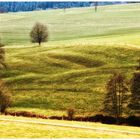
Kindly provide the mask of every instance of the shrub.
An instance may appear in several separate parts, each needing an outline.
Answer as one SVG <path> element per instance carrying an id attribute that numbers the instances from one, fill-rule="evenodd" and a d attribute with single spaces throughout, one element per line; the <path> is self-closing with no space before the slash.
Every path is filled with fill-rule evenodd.
<path id="1" fill-rule="evenodd" d="M 5 115 L 17 116 L 21 116 L 28 117 L 37 118 L 48 119 L 48 117 L 44 115 L 37 114 L 33 112 L 23 111 L 16 111 L 18 112 L 10 111 L 5 111 Z"/>
<path id="2" fill-rule="evenodd" d="M 136 126 L 140 126 L 140 117 L 134 116 L 128 116 L 130 117 L 126 118 L 126 123 L 129 125 Z"/>
<path id="3" fill-rule="evenodd" d="M 71 120 L 73 119 L 75 114 L 75 110 L 73 109 L 68 109 L 67 111 L 68 119 Z"/>

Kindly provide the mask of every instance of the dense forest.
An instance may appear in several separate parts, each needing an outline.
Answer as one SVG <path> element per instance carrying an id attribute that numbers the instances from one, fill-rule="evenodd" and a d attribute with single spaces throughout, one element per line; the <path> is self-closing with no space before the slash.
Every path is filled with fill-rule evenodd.
<path id="1" fill-rule="evenodd" d="M 3 12 L 11 12 L 26 11 L 42 10 L 50 9 L 65 8 L 80 7 L 85 7 L 94 6 L 96 2 L 0 2 L 0 10 L 1 14 Z M 125 3 L 123 2 L 98 2 L 98 5 L 103 5 L 118 4 Z"/>

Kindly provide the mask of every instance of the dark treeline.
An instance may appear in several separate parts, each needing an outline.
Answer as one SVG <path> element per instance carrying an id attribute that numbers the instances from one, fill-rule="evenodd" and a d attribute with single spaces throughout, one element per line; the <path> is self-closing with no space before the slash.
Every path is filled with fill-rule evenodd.
<path id="1" fill-rule="evenodd" d="M 96 2 L 0 2 L 0 10 L 1 14 L 3 12 L 11 12 L 26 11 L 42 10 L 51 9 L 55 9 L 59 8 L 62 9 L 76 7 L 85 7 L 94 6 Z M 125 3 L 123 2 L 98 2 L 98 5 L 103 5 L 118 4 Z"/>

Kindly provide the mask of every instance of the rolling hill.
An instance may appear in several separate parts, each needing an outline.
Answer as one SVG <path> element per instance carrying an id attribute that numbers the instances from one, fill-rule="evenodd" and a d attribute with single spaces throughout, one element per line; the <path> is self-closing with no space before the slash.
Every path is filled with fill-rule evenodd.
<path id="1" fill-rule="evenodd" d="M 0 15 L 0 32 L 2 37 L 2 41 L 6 44 L 6 61 L 8 65 L 8 70 L 0 70 L 0 75 L 6 82 L 12 90 L 14 100 L 10 110 L 25 110 L 48 115 L 63 115 L 68 108 L 75 108 L 78 115 L 91 115 L 100 112 L 105 94 L 105 85 L 110 75 L 116 71 L 124 72 L 128 77 L 130 79 L 137 63 L 137 60 L 140 56 L 140 31 L 139 33 L 140 25 L 140 10 L 139 8 L 140 4 L 125 4 L 123 5 L 100 6 L 97 13 L 95 13 L 93 8 L 76 8 L 66 9 L 66 11 L 60 10 L 37 11 L 33 12 L 28 12 L 8 13 Z M 41 47 L 30 43 L 29 33 L 33 25 L 38 21 L 48 25 L 50 37 L 49 38 L 49 42 L 43 43 Z"/>

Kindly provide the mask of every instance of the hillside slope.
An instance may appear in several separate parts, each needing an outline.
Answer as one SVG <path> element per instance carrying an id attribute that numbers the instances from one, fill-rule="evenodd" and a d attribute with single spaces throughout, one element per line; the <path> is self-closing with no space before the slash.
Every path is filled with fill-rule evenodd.
<path id="1" fill-rule="evenodd" d="M 113 38 L 113 41 L 116 41 L 124 43 L 130 43 L 136 44 L 140 43 L 139 38 L 140 32 L 139 34 L 140 22 L 140 10 L 139 8 L 140 4 L 127 4 L 106 6 L 102 6 L 98 8 L 98 12 L 95 13 L 93 7 L 87 8 L 74 8 L 66 9 L 65 13 L 62 9 L 54 10 L 43 11 L 25 12 L 0 14 L 0 31 L 3 41 L 7 44 L 24 44 L 30 42 L 29 33 L 34 23 L 39 21 L 48 25 L 49 29 L 50 36 L 49 40 L 52 41 L 76 40 L 80 38 L 85 38 L 82 40 L 86 41 L 86 38 L 92 39 L 94 43 L 97 37 L 101 39 L 103 43 L 105 38 Z"/>
<path id="2" fill-rule="evenodd" d="M 4 71 L 0 69 L 0 76 L 7 82 L 13 93 L 13 104 L 11 110 L 27 110 L 49 115 L 60 115 L 65 114 L 65 110 L 69 108 L 75 108 L 77 113 L 81 115 L 86 114 L 92 114 L 100 112 L 105 93 L 105 85 L 109 77 L 113 72 L 118 71 L 124 72 L 128 77 L 130 79 L 137 63 L 137 60 L 140 55 L 140 40 L 139 38 L 140 34 L 138 29 L 140 28 L 140 13 L 138 8 L 139 4 L 129 4 L 131 5 L 106 6 L 100 7 L 97 13 L 94 13 L 92 8 L 68 9 L 65 13 L 61 10 L 56 10 L 21 13 L 10 13 L 1 15 L 0 30 L 2 34 L 2 38 L 5 43 L 7 43 L 6 50 L 6 61 L 9 66 L 9 69 Z M 40 48 L 36 45 L 30 44 L 28 34 L 35 21 L 39 21 L 48 24 L 50 33 L 50 39 L 48 43 L 44 43 Z"/>

